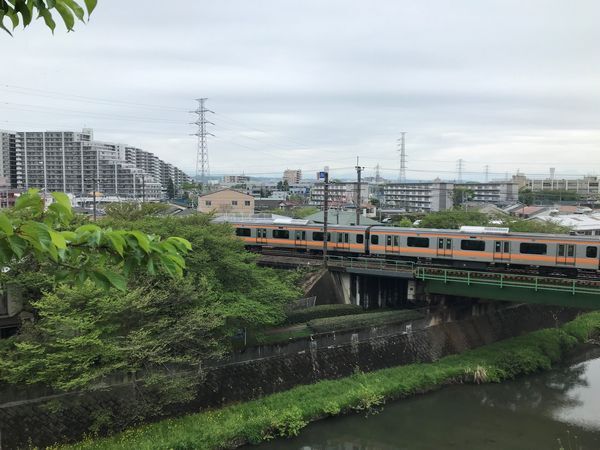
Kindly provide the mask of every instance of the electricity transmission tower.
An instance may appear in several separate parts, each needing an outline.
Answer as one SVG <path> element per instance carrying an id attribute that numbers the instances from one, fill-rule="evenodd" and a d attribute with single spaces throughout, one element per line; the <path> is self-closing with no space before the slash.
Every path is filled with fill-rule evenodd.
<path id="1" fill-rule="evenodd" d="M 406 161 L 405 140 L 405 136 L 406 132 L 401 132 L 401 137 L 402 138 L 398 139 L 399 143 L 399 147 L 398 151 L 400 152 L 400 163 L 399 182 L 406 182 Z"/>
<path id="2" fill-rule="evenodd" d="M 207 132 L 206 127 L 207 124 L 215 125 L 206 119 L 206 112 L 214 113 L 214 111 L 208 110 L 205 106 L 206 98 L 200 98 L 195 100 L 198 102 L 198 108 L 190 113 L 198 114 L 197 120 L 191 123 L 198 126 L 197 132 L 192 134 L 198 137 L 197 145 L 196 178 L 200 178 L 203 185 L 206 184 L 207 178 L 210 174 L 208 153 L 207 140 L 207 136 L 215 136 L 211 133 Z"/>
<path id="3" fill-rule="evenodd" d="M 460 183 L 463 181 L 464 159 L 459 159 L 457 162 L 457 182 Z"/>

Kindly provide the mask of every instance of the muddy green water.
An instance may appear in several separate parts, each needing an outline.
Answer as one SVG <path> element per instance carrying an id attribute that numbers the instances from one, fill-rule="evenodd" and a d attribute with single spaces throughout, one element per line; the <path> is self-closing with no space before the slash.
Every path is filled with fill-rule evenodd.
<path id="1" fill-rule="evenodd" d="M 275 441 L 251 448 L 259 450 L 381 450 L 395 449 L 420 450 L 446 449 L 469 450 L 473 449 L 500 450 L 559 450 L 561 440 L 565 450 L 600 450 L 600 356 L 597 348 L 577 357 L 581 361 L 549 372 L 521 378 L 515 381 L 497 384 L 453 386 L 435 392 L 388 404 L 379 414 L 369 416 L 353 415 L 324 420 L 310 425 L 297 438 Z"/>

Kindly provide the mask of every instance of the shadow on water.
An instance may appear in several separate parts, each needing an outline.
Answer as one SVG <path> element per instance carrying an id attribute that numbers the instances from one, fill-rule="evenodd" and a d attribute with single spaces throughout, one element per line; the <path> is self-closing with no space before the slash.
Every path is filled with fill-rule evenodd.
<path id="1" fill-rule="evenodd" d="M 600 450 L 600 348 L 595 348 L 593 352 L 577 356 L 576 363 L 547 372 L 500 384 L 473 385 L 448 387 L 436 392 L 391 403 L 380 414 L 367 417 L 354 415 L 329 419 L 309 425 L 297 438 L 280 440 L 254 447 L 258 450 L 348 450 L 435 449 L 538 450 L 559 450 L 561 441 L 565 450 Z"/>

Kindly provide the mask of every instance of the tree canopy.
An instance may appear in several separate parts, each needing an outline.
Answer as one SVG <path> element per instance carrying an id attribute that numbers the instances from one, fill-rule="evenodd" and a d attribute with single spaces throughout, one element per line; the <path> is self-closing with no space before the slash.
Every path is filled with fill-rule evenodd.
<path id="1" fill-rule="evenodd" d="M 73 31 L 76 20 L 84 22 L 87 13 L 88 19 L 95 8 L 97 4 L 97 0 L 84 0 L 82 7 L 81 1 L 69 0 L 0 0 L 0 27 L 8 33 L 12 35 L 11 31 L 6 27 L 5 22 L 9 23 L 13 30 L 21 24 L 25 28 L 35 19 L 42 18 L 47 26 L 53 32 L 56 27 L 56 23 L 55 19 L 58 15 L 66 27 L 68 31 Z"/>

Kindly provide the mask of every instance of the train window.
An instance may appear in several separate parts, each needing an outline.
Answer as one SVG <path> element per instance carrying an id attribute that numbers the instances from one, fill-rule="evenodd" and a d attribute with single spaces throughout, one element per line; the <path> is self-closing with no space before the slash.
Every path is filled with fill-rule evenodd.
<path id="1" fill-rule="evenodd" d="M 344 241 L 345 243 L 349 243 L 349 233 L 344 233 Z"/>
<path id="2" fill-rule="evenodd" d="M 446 242 L 446 249 L 452 249 L 452 239 L 447 239 Z"/>
<path id="3" fill-rule="evenodd" d="M 324 235 L 324 233 L 322 232 L 313 232 L 313 240 L 316 241 L 323 241 Z M 331 242 L 331 233 L 328 232 L 327 234 L 327 238 L 328 242 Z"/>
<path id="4" fill-rule="evenodd" d="M 504 243 L 504 253 L 510 253 L 510 242 L 506 241 Z"/>
<path id="5" fill-rule="evenodd" d="M 564 257 L 565 255 L 565 245 L 563 244 L 559 244 L 558 246 L 558 250 L 557 255 L 561 257 Z"/>
<path id="6" fill-rule="evenodd" d="M 393 245 L 395 246 L 399 246 L 399 236 L 394 236 L 393 241 Z"/>
<path id="7" fill-rule="evenodd" d="M 343 241 L 343 233 L 337 233 L 337 241 L 338 243 L 342 243 Z"/>
<path id="8" fill-rule="evenodd" d="M 523 254 L 532 254 L 543 255 L 547 253 L 547 245 L 545 244 L 533 243 L 521 243 L 520 246 L 520 253 Z"/>
<path id="9" fill-rule="evenodd" d="M 356 242 L 360 244 L 364 243 L 364 236 L 361 234 L 357 234 L 356 237 Z"/>
<path id="10" fill-rule="evenodd" d="M 461 248 L 462 250 L 473 251 L 484 251 L 485 249 L 485 241 L 479 240 L 461 240 Z"/>
<path id="11" fill-rule="evenodd" d="M 598 248 L 593 246 L 588 246 L 586 249 L 586 257 L 591 258 L 596 258 L 598 254 Z"/>
<path id="12" fill-rule="evenodd" d="M 379 236 L 377 235 L 371 235 L 371 244 L 378 245 L 379 243 Z"/>
<path id="13" fill-rule="evenodd" d="M 249 228 L 236 228 L 236 235 L 239 236 L 247 237 L 251 236 L 251 229 Z"/>
<path id="14" fill-rule="evenodd" d="M 296 240 L 306 240 L 306 232 L 304 231 L 296 231 Z"/>
<path id="15" fill-rule="evenodd" d="M 289 239 L 289 231 L 287 230 L 281 230 L 277 229 L 279 230 L 273 230 L 273 238 L 285 239 Z"/>
<path id="16" fill-rule="evenodd" d="M 429 238 L 415 237 L 408 237 L 407 240 L 407 246 L 412 247 L 420 247 L 425 248 L 429 247 Z"/>
<path id="17" fill-rule="evenodd" d="M 568 245 L 567 248 L 567 256 L 570 257 L 574 257 L 574 252 L 575 246 L 573 245 Z"/>
<path id="18" fill-rule="evenodd" d="M 501 241 L 496 241 L 495 244 L 495 250 L 497 253 L 501 252 L 501 243 L 502 245 Z"/>
<path id="19" fill-rule="evenodd" d="M 392 244 L 392 236 L 390 235 L 388 235 L 386 239 L 386 244 L 387 246 L 391 246 Z"/>
<path id="20" fill-rule="evenodd" d="M 439 238 L 438 241 L 438 249 L 444 249 L 444 240 L 443 238 Z"/>

